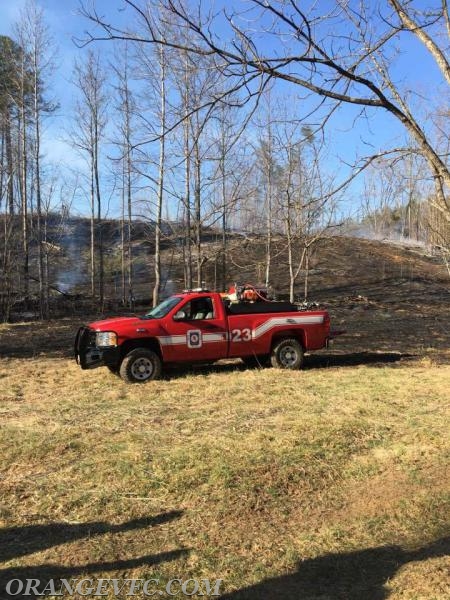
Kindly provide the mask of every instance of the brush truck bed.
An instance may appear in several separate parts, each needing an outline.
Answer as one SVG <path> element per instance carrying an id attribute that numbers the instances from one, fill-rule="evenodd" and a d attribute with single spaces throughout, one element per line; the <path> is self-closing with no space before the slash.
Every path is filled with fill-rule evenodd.
<path id="1" fill-rule="evenodd" d="M 118 317 L 94 322 L 79 329 L 75 341 L 75 357 L 82 370 L 105 366 L 130 383 L 143 383 L 160 377 L 164 365 L 177 363 L 212 362 L 227 358 L 242 358 L 245 363 L 263 364 L 270 363 L 276 368 L 297 369 L 302 365 L 304 352 L 326 347 L 330 339 L 341 332 L 330 332 L 330 317 L 325 310 L 309 311 L 301 310 L 297 305 L 281 302 L 227 303 L 220 293 L 203 291 L 177 294 L 167 299 L 143 316 Z"/>

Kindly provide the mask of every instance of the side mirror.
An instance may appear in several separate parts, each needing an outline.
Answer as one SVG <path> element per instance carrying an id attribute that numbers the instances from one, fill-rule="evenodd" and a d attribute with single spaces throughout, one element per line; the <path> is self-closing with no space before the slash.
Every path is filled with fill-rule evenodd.
<path id="1" fill-rule="evenodd" d="M 186 319 L 187 317 L 186 313 L 182 310 L 180 310 L 173 316 L 173 320 L 176 321 L 181 321 Z"/>

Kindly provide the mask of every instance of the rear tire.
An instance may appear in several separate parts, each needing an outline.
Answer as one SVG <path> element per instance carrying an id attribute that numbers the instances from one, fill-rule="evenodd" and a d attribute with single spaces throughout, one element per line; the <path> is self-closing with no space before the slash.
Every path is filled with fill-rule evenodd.
<path id="1" fill-rule="evenodd" d="M 120 367 L 120 375 L 125 382 L 130 383 L 145 383 L 160 378 L 162 370 L 162 363 L 160 357 L 154 352 L 145 348 L 138 348 L 128 353 L 123 360 Z"/>
<path id="2" fill-rule="evenodd" d="M 294 338 L 288 338 L 275 343 L 273 347 L 270 359 L 271 365 L 276 368 L 294 370 L 298 369 L 302 366 L 304 355 L 302 345 Z"/>

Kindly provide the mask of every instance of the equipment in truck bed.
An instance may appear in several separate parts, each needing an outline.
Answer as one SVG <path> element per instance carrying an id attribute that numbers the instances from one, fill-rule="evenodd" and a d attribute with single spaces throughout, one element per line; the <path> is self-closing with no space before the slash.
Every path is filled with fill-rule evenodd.
<path id="1" fill-rule="evenodd" d="M 267 302 L 261 301 L 252 303 L 248 302 L 241 302 L 231 303 L 226 306 L 227 313 L 236 315 L 241 314 L 277 313 L 280 312 L 297 312 L 301 309 L 296 305 L 289 302 Z"/>

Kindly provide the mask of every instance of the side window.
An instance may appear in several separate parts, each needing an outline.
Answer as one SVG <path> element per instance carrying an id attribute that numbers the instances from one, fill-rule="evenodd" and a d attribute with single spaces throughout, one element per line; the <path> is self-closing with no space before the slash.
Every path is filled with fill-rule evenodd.
<path id="1" fill-rule="evenodd" d="M 213 303 L 211 298 L 206 297 L 190 301 L 186 306 L 185 310 L 190 320 L 197 320 L 214 319 L 214 310 Z"/>
<path id="2" fill-rule="evenodd" d="M 186 319 L 189 320 L 192 318 L 192 302 L 190 301 L 183 305 L 182 309 L 185 313 L 186 315 Z"/>
<path id="3" fill-rule="evenodd" d="M 214 304 L 211 298 L 207 298 L 206 301 L 207 313 L 206 311 L 205 319 L 212 319 L 215 317 Z"/>
<path id="4" fill-rule="evenodd" d="M 180 308 L 180 312 L 184 313 L 185 317 L 181 320 L 189 321 L 194 320 L 199 320 L 214 319 L 215 316 L 214 311 L 214 303 L 210 297 L 203 298 L 198 298 L 187 302 Z"/>

